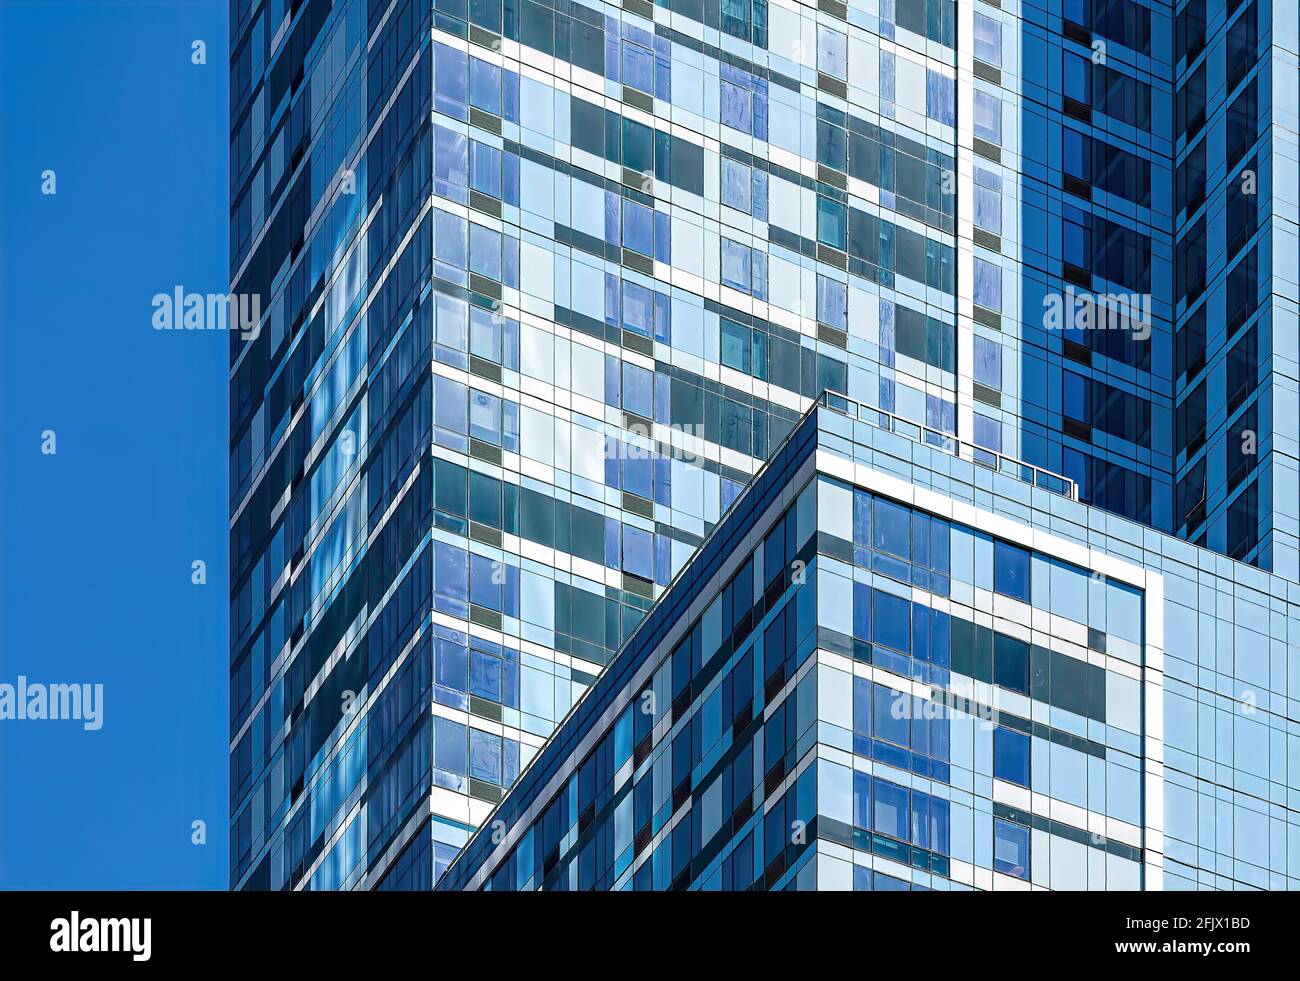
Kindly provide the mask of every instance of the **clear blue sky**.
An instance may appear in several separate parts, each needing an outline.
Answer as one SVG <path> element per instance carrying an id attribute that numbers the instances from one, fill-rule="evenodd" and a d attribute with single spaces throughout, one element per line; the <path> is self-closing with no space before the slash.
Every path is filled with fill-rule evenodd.
<path id="1" fill-rule="evenodd" d="M 88 733 L 76 722 L 0 721 L 0 888 L 223 888 L 227 885 L 226 336 L 213 332 L 154 332 L 151 297 L 179 286 L 194 292 L 225 292 L 227 277 L 227 0 L 65 2 L 61 0 L 0 0 L 0 428 L 0 679 L 104 684 L 103 729 Z M 207 845 L 191 845 L 191 821 L 207 821 Z M 191 585 L 191 562 L 207 562 L 207 586 Z M 207 65 L 191 64 L 192 41 L 206 41 Z M 56 432 L 57 454 L 41 455 L 41 432 Z M 57 194 L 42 196 L 41 173 L 55 170 Z"/>

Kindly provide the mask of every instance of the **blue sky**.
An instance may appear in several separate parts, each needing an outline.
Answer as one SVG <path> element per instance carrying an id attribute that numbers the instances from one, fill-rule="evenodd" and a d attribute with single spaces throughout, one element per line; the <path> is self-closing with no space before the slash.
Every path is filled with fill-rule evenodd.
<path id="1" fill-rule="evenodd" d="M 103 728 L 89 733 L 76 721 L 0 721 L 0 888 L 223 888 L 227 885 L 226 336 L 218 332 L 155 332 L 151 297 L 163 291 L 225 292 L 227 275 L 227 0 L 65 2 L 5 0 L 0 5 L 0 323 L 0 681 L 103 683 Z M 207 845 L 191 844 L 192 821 L 207 821 Z M 207 564 L 207 586 L 191 584 L 191 562 Z M 42 431 L 55 431 L 57 453 L 41 454 Z M 206 65 L 190 62 L 194 40 L 206 41 Z M 56 194 L 42 195 L 42 171 L 56 173 Z"/>

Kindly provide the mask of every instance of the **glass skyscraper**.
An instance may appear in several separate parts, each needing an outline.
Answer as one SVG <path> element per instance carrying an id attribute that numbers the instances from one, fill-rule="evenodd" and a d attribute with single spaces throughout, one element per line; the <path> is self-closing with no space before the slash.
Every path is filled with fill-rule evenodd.
<path id="1" fill-rule="evenodd" d="M 838 396 L 826 396 L 750 486 L 639 630 L 438 884 L 445 889 L 906 890 L 1300 888 L 1300 739 L 1294 725 L 1300 586 L 1073 500 L 1074 485 L 1018 461 L 996 457 Z"/>
<path id="2" fill-rule="evenodd" d="M 921 0 L 622 0 L 231 0 L 231 292 L 259 299 L 260 329 L 231 337 L 231 885 L 238 888 L 430 888 L 776 450 L 818 445 L 851 458 L 880 431 L 843 415 L 921 426 L 925 463 L 867 453 L 868 473 L 823 472 L 807 535 L 791 543 L 830 608 L 793 613 L 776 675 L 750 654 L 755 700 L 726 752 L 815 671 L 765 770 L 754 755 L 751 807 L 787 798 L 812 843 L 742 883 L 842 882 L 908 880 L 858 856 L 878 856 L 936 880 L 984 886 L 1007 877 L 1044 885 L 1284 885 L 1299 875 L 1297 690 L 1286 642 L 1300 569 L 1297 54 L 1295 3 Z M 676 744 L 647 801 L 614 802 L 679 722 L 704 709 L 700 660 L 659 706 L 654 727 L 600 762 L 580 812 L 630 806 L 569 884 L 741 884 L 742 876 L 711 879 L 699 821 L 721 806 L 702 781 L 703 744 L 681 750 L 692 781 L 682 790 Z M 1010 724 L 969 731 L 953 720 L 899 742 L 858 719 L 857 700 L 948 688 L 969 680 L 972 712 L 998 701 Z M 615 727 L 588 700 L 502 812 L 542 805 L 569 750 Z M 718 569 L 674 586 L 677 597 L 617 663 L 621 679 L 709 588 Z M 913 509 L 910 551 L 857 541 L 857 509 Z M 947 663 L 874 629 L 916 630 L 921 606 L 946 616 Z M 903 837 L 856 819 L 861 772 L 873 815 L 888 782 Z M 1085 607 L 1054 608 L 1055 562 L 1087 582 Z M 960 446 L 967 466 L 1014 464 L 1044 486 L 951 472 Z M 515 886 L 561 874 L 537 851 L 514 859 Z M 454 882 L 499 873 L 481 835 Z M 993 589 L 1004 550 L 1012 558 L 1034 596 Z M 852 398 L 803 422 L 804 444 L 786 437 L 824 391 Z M 780 613 L 754 579 L 754 604 L 727 629 Z M 916 484 L 967 504 L 960 517 L 903 489 Z M 635 864 L 611 849 L 631 821 Z M 945 547 L 967 577 L 927 564 Z M 1028 682 L 989 674 L 1023 659 Z M 807 459 L 765 472 L 792 482 Z M 732 538 L 773 517 L 765 503 Z M 627 694 L 613 679 L 599 701 Z"/>

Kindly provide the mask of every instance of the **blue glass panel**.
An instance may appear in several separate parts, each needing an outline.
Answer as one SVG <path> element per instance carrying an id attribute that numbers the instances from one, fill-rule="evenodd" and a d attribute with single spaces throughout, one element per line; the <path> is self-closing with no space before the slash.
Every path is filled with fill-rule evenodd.
<path id="1" fill-rule="evenodd" d="M 1003 727 L 998 727 L 994 733 L 994 777 L 1026 787 L 1030 786 L 1030 737 L 1024 733 Z"/>
<path id="2" fill-rule="evenodd" d="M 994 555 L 994 588 L 996 592 L 1029 603 L 1031 586 L 1030 567 L 1030 553 L 1026 550 L 999 540 L 995 542 Z"/>
<path id="3" fill-rule="evenodd" d="M 996 871 L 1028 880 L 1029 876 L 1029 829 L 1000 819 L 994 819 L 994 867 Z"/>
<path id="4" fill-rule="evenodd" d="M 907 600 L 879 590 L 874 590 L 874 627 L 873 640 L 901 652 L 911 652 L 911 605 Z"/>
<path id="5" fill-rule="evenodd" d="M 904 841 L 909 841 L 909 790 L 878 778 L 873 781 L 874 798 L 873 817 L 873 831 Z"/>

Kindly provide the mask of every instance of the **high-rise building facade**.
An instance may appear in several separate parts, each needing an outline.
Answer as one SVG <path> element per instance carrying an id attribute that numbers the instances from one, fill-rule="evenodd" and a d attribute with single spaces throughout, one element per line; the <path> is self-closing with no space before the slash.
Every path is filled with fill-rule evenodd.
<path id="1" fill-rule="evenodd" d="M 1297 101 L 1297 5 L 1267 0 L 1221 3 L 1193 0 L 1177 11 L 1174 56 L 1176 91 L 1173 139 L 1175 166 L 1175 280 L 1172 301 L 1177 327 L 1174 365 L 1176 490 L 1173 529 L 1183 537 L 1299 580 L 1297 444 L 1298 417 L 1297 282 L 1300 278 L 1297 201 L 1300 185 Z"/>
<path id="2" fill-rule="evenodd" d="M 1300 737 L 1293 723 L 1300 586 L 1071 499 L 1075 487 L 1025 464 L 946 441 L 872 408 L 829 395 L 773 458 L 438 884 L 447 889 L 564 890 L 1267 889 L 1300 888 Z"/>
<path id="3" fill-rule="evenodd" d="M 977 0 L 622 0 L 231 0 L 231 292 L 259 299 L 259 329 L 231 336 L 231 886 L 243 888 L 429 888 L 808 408 L 828 389 L 963 441 L 987 463 L 1001 454 L 1066 477 L 1082 501 L 1299 579 L 1296 459 L 1296 14 L 1281 0 L 1171 6 L 1130 0 L 992 4 Z M 1214 710 L 1240 694 L 1201 676 L 1189 698 Z M 1094 753 L 1143 753 L 1082 727 Z"/>

